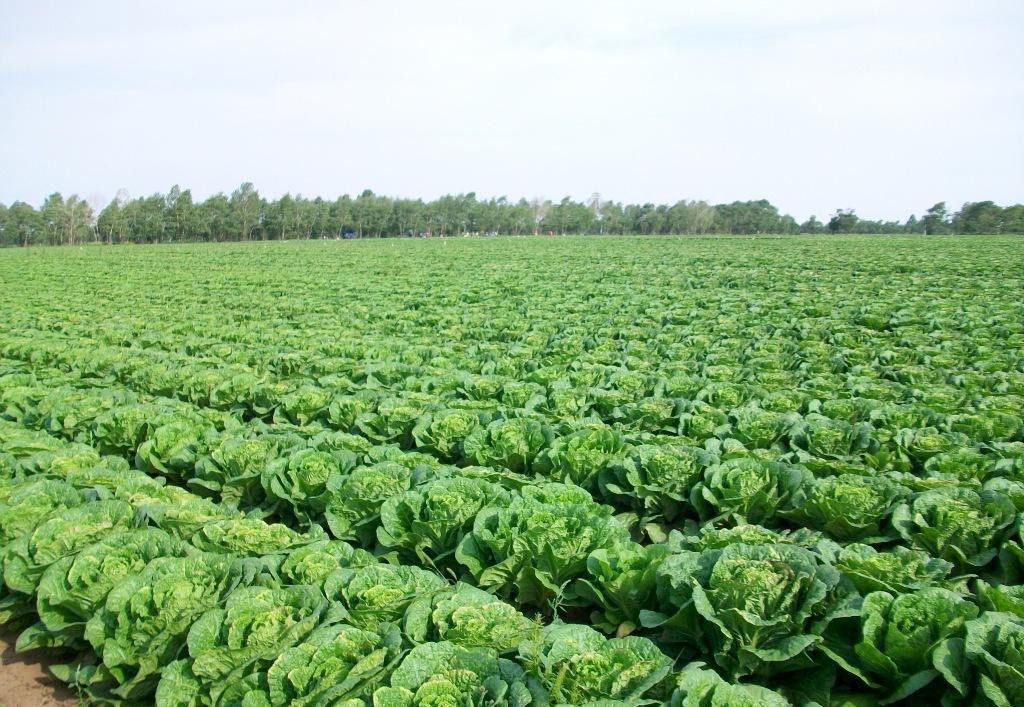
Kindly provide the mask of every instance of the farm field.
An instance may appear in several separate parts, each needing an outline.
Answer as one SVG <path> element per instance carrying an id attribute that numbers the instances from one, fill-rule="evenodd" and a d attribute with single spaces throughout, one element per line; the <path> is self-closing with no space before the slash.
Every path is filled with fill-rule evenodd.
<path id="1" fill-rule="evenodd" d="M 99 704 L 416 706 L 729 705 L 1024 704 L 1024 238 L 994 237 L 704 238 L 577 237 L 289 242 L 0 250 L 0 621 L 22 650 L 43 651 L 71 691 Z"/>

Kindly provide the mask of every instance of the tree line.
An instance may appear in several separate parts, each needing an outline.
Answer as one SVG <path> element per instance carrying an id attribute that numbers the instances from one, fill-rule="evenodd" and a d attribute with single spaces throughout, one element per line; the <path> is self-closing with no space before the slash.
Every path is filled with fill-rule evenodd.
<path id="1" fill-rule="evenodd" d="M 586 201 L 500 198 L 478 199 L 474 193 L 446 195 L 432 201 L 381 196 L 367 190 L 355 197 L 344 195 L 333 200 L 286 194 L 275 200 L 264 199 L 251 183 L 244 183 L 229 195 L 219 193 L 199 202 L 193 199 L 191 192 L 176 185 L 164 194 L 133 198 L 122 192 L 99 212 L 77 195 L 50 194 L 39 208 L 20 201 L 0 206 L 0 244 L 9 246 L 212 241 L 271 240 L 484 234 L 775 234 L 878 233 L 882 234 L 999 233 L 1024 233 L 1024 205 L 1001 207 L 991 201 L 971 202 L 951 214 L 943 201 L 928 209 L 920 219 L 913 215 L 904 222 L 862 219 L 851 209 L 838 209 L 825 223 L 812 216 L 802 224 L 764 199 L 718 204 L 684 199 L 673 204 L 625 204 L 593 195 Z"/>

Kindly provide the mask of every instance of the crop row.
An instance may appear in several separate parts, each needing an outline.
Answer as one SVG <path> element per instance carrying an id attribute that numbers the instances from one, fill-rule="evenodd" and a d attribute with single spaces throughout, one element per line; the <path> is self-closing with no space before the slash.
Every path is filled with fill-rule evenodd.
<path id="1" fill-rule="evenodd" d="M 606 638 L 588 627 L 555 623 L 543 628 L 492 595 L 416 567 L 378 563 L 373 556 L 317 532 L 303 533 L 234 513 L 119 464 L 91 465 L 83 460 L 79 449 L 5 422 L 0 425 L 0 448 L 7 459 L 0 491 L 0 535 L 5 591 L 2 601 L 4 623 L 29 624 L 17 641 L 19 650 L 36 647 L 64 650 L 73 660 L 54 671 L 96 701 L 142 700 L 153 693 L 161 705 L 218 704 L 357 704 L 372 694 L 375 705 L 430 705 L 455 690 L 516 705 L 581 704 L 600 699 L 619 699 L 625 705 L 684 698 L 690 692 L 734 691 L 757 696 L 768 692 L 732 686 L 697 665 L 675 674 L 670 660 L 645 638 Z"/>
<path id="2" fill-rule="evenodd" d="M 5 315 L 0 322 L 0 411 L 22 440 L 0 459 L 17 486 L 42 476 L 83 488 L 90 501 L 125 500 L 133 484 L 156 483 L 175 504 L 144 500 L 141 521 L 202 552 L 216 552 L 229 524 L 240 547 L 270 535 L 271 553 L 237 549 L 241 588 L 283 589 L 284 563 L 266 559 L 299 537 L 345 550 L 333 572 L 368 572 L 358 608 L 402 596 L 383 575 L 404 574 L 493 614 L 431 605 L 429 622 L 412 604 L 372 628 L 337 587 L 301 580 L 351 615 L 338 623 L 331 607 L 317 621 L 378 634 L 360 655 L 383 656 L 379 681 L 344 707 L 416 703 L 491 705 L 619 699 L 629 704 L 773 704 L 863 707 L 887 702 L 998 705 L 1024 703 L 1024 568 L 1024 339 L 1019 242 L 1009 239 L 809 242 L 581 240 L 262 246 L 18 252 L 0 264 Z M 249 691 L 254 706 L 280 678 L 311 680 L 325 671 L 276 643 L 252 670 L 202 675 L 224 659 L 212 620 L 187 627 L 179 652 L 159 661 L 161 695 Z M 447 674 L 417 698 L 385 690 L 423 641 L 438 645 L 443 639 L 465 648 L 490 650 L 506 669 Z M 65 676 L 97 694 L 118 687 L 97 667 L 118 661 L 118 642 L 96 646 L 82 633 L 77 646 L 98 656 Z M 274 600 L 245 595 L 269 621 L 262 635 L 281 636 Z M 234 589 L 216 599 L 220 611 L 244 614 Z M 27 428 L 54 435 L 41 450 L 24 441 Z M 599 648 L 644 645 L 641 659 Z M 469 646 L 470 624 L 493 638 Z M 515 639 L 491 646 L 500 622 Z M 12 609 L 29 594 L 9 588 Z M 136 593 L 162 582 L 149 574 Z M 354 686 L 347 673 L 330 684 Z M 444 672 L 421 663 L 417 674 Z"/>
<path id="3" fill-rule="evenodd" d="M 747 349 L 704 352 L 707 357 L 687 358 L 671 355 L 670 363 L 654 369 L 634 357 L 615 365 L 570 359 L 561 363 L 505 373 L 481 373 L 479 368 L 451 367 L 451 360 L 435 357 L 423 364 L 425 354 L 409 357 L 410 349 L 394 349 L 391 359 L 375 359 L 371 351 L 357 349 L 347 357 L 279 352 L 264 365 L 230 362 L 235 350 L 211 344 L 198 359 L 188 345 L 181 352 L 142 347 L 98 346 L 88 340 L 31 333 L 4 336 L 0 346 L 4 354 L 132 386 L 140 391 L 183 398 L 203 407 L 238 410 L 248 416 L 303 424 L 315 420 L 334 424 L 331 407 L 344 404 L 346 395 L 407 398 L 410 405 L 435 403 L 499 414 L 529 414 L 551 425 L 573 419 L 594 419 L 634 433 L 689 434 L 681 416 L 708 407 L 726 410 L 748 404 L 782 412 L 812 412 L 831 399 L 835 390 L 849 389 L 856 400 L 890 415 L 916 415 L 967 433 L 979 433 L 983 442 L 1005 435 L 1006 416 L 1020 412 L 1024 381 L 1024 363 L 1014 354 L 956 365 L 961 355 L 938 343 L 934 355 L 923 354 L 907 340 L 899 348 L 863 359 L 858 349 L 844 349 L 776 336 Z M 863 337 L 851 337 L 850 346 L 864 345 Z M 877 427 L 890 427 L 884 419 L 876 419 Z"/>
<path id="4" fill-rule="evenodd" d="M 54 419 L 75 420 L 62 433 L 112 450 L 109 438 L 141 439 L 135 454 L 139 467 L 188 483 L 205 474 L 200 487 L 231 486 L 234 499 L 270 498 L 278 506 L 264 510 L 306 525 L 321 523 L 337 536 L 467 580 L 526 607 L 591 607 L 594 624 L 612 633 L 644 631 L 674 655 L 716 655 L 718 668 L 733 678 L 752 675 L 769 682 L 774 673 L 792 671 L 820 651 L 869 685 L 878 686 L 856 659 L 844 658 L 834 621 L 862 620 L 862 598 L 880 590 L 895 596 L 938 595 L 978 611 L 967 585 L 973 572 L 984 570 L 987 581 L 976 580 L 972 588 L 985 609 L 1011 608 L 1020 601 L 1020 545 L 1011 538 L 1019 529 L 1017 510 L 1004 493 L 1020 483 L 1019 445 L 1003 445 L 1001 456 L 990 450 L 959 450 L 950 463 L 973 462 L 980 487 L 973 490 L 937 473 L 915 491 L 895 480 L 914 476 L 813 475 L 804 467 L 747 456 L 721 459 L 705 449 L 673 445 L 642 445 L 606 468 L 649 472 L 659 467 L 667 479 L 691 486 L 678 505 L 701 509 L 702 528 L 672 535 L 667 543 L 643 546 L 630 541 L 626 529 L 582 489 L 497 470 L 422 464 L 429 456 L 372 446 L 364 439 L 336 431 L 305 439 L 265 425 L 231 427 L 211 438 L 201 427 L 182 445 L 181 427 L 135 402 L 68 405 L 74 391 L 57 388 L 45 399 L 61 401 L 60 415 L 29 409 L 22 419 L 53 427 Z M 781 566 L 828 591 L 787 627 L 776 626 L 773 643 L 789 647 L 749 653 L 749 647 L 695 626 L 717 624 L 713 616 L 693 616 L 693 589 L 712 590 L 713 579 L 731 586 L 744 577 L 713 577 L 718 561 L 754 572 L 760 565 Z M 152 419 L 169 425 L 176 457 L 161 459 L 150 451 L 163 425 L 147 426 Z M 697 563 L 713 561 L 712 571 L 694 588 Z M 118 425 L 134 422 L 142 429 L 134 434 L 117 433 Z M 792 639 L 802 635 L 816 638 L 793 651 Z M 910 547 L 885 547 L 901 537 Z"/>

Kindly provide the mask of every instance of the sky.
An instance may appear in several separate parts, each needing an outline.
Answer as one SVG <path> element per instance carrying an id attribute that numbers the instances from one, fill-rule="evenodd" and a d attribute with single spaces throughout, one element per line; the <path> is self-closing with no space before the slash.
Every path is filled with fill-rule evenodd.
<path id="1" fill-rule="evenodd" d="M 429 198 L 472 191 L 479 196 L 586 198 L 595 193 L 616 201 L 670 203 L 686 198 L 720 202 L 765 198 L 799 219 L 853 207 L 861 217 L 903 220 L 943 199 L 954 208 L 984 198 L 1003 204 L 1024 202 L 1024 4 L 1018 0 L 780 0 L 485 2 L 414 1 L 360 2 L 71 2 L 0 0 L 0 203 L 22 200 L 38 205 L 49 192 L 75 193 L 103 205 L 121 189 L 140 197 L 180 184 L 200 199 L 250 180 L 269 199 L 287 193 L 329 197 L 371 189 L 382 195 Z"/>

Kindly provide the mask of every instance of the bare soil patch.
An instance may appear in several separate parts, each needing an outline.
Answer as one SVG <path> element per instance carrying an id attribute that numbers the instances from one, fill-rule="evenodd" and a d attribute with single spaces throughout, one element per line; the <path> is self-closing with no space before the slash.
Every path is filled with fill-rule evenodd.
<path id="1" fill-rule="evenodd" d="M 6 632 L 0 632 L 0 707 L 69 707 L 82 704 L 77 695 L 49 673 L 48 666 L 52 663 L 59 661 L 59 657 L 38 650 L 21 653 L 14 652 L 17 634 Z"/>

